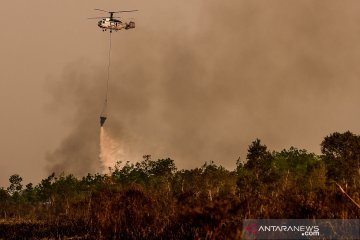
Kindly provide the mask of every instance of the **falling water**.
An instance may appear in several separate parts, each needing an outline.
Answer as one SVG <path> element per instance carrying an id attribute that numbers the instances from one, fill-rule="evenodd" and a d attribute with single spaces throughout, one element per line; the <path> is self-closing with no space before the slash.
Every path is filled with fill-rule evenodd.
<path id="1" fill-rule="evenodd" d="M 124 161 L 125 156 L 124 151 L 124 150 L 121 143 L 113 138 L 111 136 L 109 133 L 107 133 L 104 127 L 100 127 L 100 153 L 99 157 L 102 164 L 104 168 L 104 172 L 108 171 L 110 167 L 114 167 L 115 164 L 120 161 Z"/>

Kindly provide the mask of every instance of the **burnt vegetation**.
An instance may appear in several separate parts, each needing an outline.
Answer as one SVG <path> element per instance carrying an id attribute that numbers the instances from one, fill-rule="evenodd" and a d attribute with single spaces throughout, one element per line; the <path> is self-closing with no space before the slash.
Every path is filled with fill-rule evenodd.
<path id="1" fill-rule="evenodd" d="M 242 220 L 249 218 L 339 218 L 343 219 L 360 217 L 360 208 L 355 204 L 360 202 L 360 137 L 350 132 L 332 134 L 324 138 L 321 144 L 322 155 L 318 155 L 293 147 L 278 152 L 270 151 L 258 138 L 250 144 L 245 162 L 238 159 L 236 169 L 231 171 L 213 162 L 208 162 L 198 168 L 187 170 L 178 170 L 172 158 L 152 160 L 150 155 L 145 155 L 142 161 L 135 164 L 123 163 L 116 164 L 109 174 L 90 174 L 81 178 L 63 174 L 58 175 L 52 174 L 35 186 L 31 183 L 23 186 L 21 177 L 15 174 L 10 177 L 8 188 L 0 188 L 0 239 L 16 239 L 24 237 L 28 239 L 57 239 L 61 238 L 82 239 L 241 239 Z M 340 185 L 347 195 L 340 190 Z"/>

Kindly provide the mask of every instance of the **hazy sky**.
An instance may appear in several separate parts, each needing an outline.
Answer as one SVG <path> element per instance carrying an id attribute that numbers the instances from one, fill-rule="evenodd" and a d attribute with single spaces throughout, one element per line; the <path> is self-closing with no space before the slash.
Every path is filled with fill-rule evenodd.
<path id="1" fill-rule="evenodd" d="M 358 134 L 360 129 L 359 96 L 360 52 L 360 4 L 358 0 L 346 1 L 231 0 L 223 1 L 209 0 L 177 1 L 173 0 L 137 1 L 130 2 L 82 0 L 39 0 L 27 1 L 13 0 L 2 4 L 0 11 L 1 40 L 0 49 L 0 104 L 3 116 L 0 131 L 1 156 L 0 163 L 0 186 L 6 186 L 10 175 L 18 172 L 26 182 L 37 182 L 53 170 L 71 172 L 79 175 L 100 170 L 98 159 L 99 130 L 98 117 L 103 101 L 105 85 L 109 34 L 101 31 L 94 20 L 87 20 L 88 17 L 103 16 L 93 8 L 116 10 L 139 9 L 140 12 L 124 15 L 125 19 L 134 18 L 136 25 L 135 30 L 113 33 L 113 46 L 107 130 L 122 146 L 132 162 L 145 154 L 174 158 L 178 167 L 191 168 L 212 160 L 230 168 L 234 167 L 238 156 L 245 158 L 247 146 L 258 137 L 273 151 L 294 146 L 319 153 L 319 145 L 324 137 L 332 132 L 349 130 Z"/>

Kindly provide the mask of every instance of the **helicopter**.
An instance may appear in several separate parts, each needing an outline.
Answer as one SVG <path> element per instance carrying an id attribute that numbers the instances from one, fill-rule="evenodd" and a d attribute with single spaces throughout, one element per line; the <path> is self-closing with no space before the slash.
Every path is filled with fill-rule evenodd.
<path id="1" fill-rule="evenodd" d="M 126 30 L 135 28 L 135 22 L 133 21 L 125 22 L 121 22 L 123 21 L 119 20 L 118 21 L 119 17 L 114 17 L 115 12 L 116 13 L 131 12 L 139 11 L 137 10 L 133 10 L 119 11 L 113 12 L 115 11 L 108 11 L 100 9 L 93 9 L 95 10 L 105 12 L 110 14 L 110 16 L 108 17 L 100 17 L 88 18 L 91 19 L 100 19 L 102 20 L 98 21 L 98 26 L 103 30 L 101 31 L 105 31 L 109 30 L 111 34 L 113 30 L 114 31 L 117 31 L 123 29 L 125 29 Z"/>

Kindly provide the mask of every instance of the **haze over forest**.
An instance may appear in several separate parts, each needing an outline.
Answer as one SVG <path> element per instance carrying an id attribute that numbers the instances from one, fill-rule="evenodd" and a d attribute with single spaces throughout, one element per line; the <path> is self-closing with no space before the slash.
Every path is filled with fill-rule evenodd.
<path id="1" fill-rule="evenodd" d="M 348 130 L 358 134 L 360 115 L 357 106 L 359 102 L 360 22 L 360 3 L 356 1 L 306 1 L 290 2 L 285 0 L 263 1 L 256 0 L 248 1 L 230 0 L 222 3 L 215 0 L 184 2 L 157 0 L 151 3 L 140 1 L 119 6 L 118 2 L 110 1 L 101 6 L 95 1 L 63 1 L 57 4 L 53 1 L 38 0 L 31 3 L 6 2 L 0 21 L 4 24 L 14 9 L 18 10 L 14 25 L 28 19 L 30 27 L 22 30 L 3 25 L 4 38 L 2 46 L 1 99 L 0 104 L 3 110 L 0 140 L 3 147 L 0 165 L 0 185 L 5 186 L 10 175 L 17 172 L 28 181 L 37 181 L 53 171 L 71 172 L 79 175 L 101 171 L 99 160 L 99 115 L 103 102 L 107 72 L 108 34 L 97 28 L 96 21 L 87 21 L 86 18 L 98 15 L 92 8 L 119 9 L 141 9 L 139 13 L 128 15 L 136 20 L 135 30 L 113 33 L 113 40 L 108 120 L 105 125 L 107 131 L 122 148 L 125 160 L 140 160 L 144 154 L 152 154 L 154 159 L 171 157 L 179 168 L 189 168 L 199 166 L 210 160 L 233 169 L 239 155 L 244 160 L 248 145 L 256 138 L 260 138 L 270 149 L 279 150 L 293 146 L 320 153 L 320 143 L 325 136 L 335 131 L 342 132 Z M 41 28 L 34 27 L 43 18 L 48 20 Z"/>

